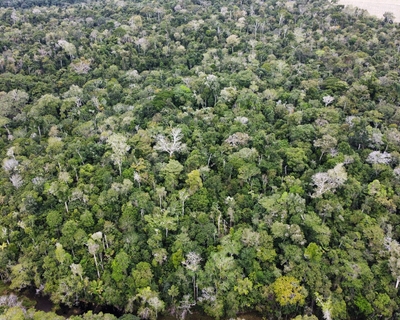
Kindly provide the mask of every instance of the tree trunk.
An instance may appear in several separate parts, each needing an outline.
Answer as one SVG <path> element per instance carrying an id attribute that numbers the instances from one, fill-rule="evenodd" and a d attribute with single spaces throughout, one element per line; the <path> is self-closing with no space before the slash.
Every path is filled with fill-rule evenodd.
<path id="1" fill-rule="evenodd" d="M 99 279 L 100 277 L 100 273 L 99 272 L 97 259 L 95 254 L 94 253 L 94 257 L 97 273 Z"/>

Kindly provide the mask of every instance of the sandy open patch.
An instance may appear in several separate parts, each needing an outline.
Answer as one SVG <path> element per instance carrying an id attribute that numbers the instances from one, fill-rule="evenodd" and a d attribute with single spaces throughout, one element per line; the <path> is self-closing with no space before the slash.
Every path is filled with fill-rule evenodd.
<path id="1" fill-rule="evenodd" d="M 395 16 L 395 22 L 400 22 L 400 0 L 343 0 L 339 0 L 339 4 L 346 5 L 350 5 L 364 9 L 366 9 L 370 14 L 378 17 L 379 18 L 383 18 L 383 14 L 386 12 L 392 12 Z"/>

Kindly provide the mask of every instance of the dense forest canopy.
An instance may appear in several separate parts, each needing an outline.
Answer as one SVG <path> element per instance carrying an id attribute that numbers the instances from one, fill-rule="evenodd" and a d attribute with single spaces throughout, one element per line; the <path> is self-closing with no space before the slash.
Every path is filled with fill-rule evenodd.
<path id="1" fill-rule="evenodd" d="M 76 3 L 82 3 L 86 1 L 84 0 L 2 0 L 0 4 L 2 8 L 3 7 L 11 7 L 17 9 L 23 9 L 30 8 L 38 6 L 65 6 Z"/>
<path id="2" fill-rule="evenodd" d="M 195 309 L 216 318 L 235 318 L 241 312 L 256 311 L 268 319 L 395 319 L 399 318 L 400 249 L 400 218 L 397 207 L 400 203 L 400 86 L 399 82 L 400 26 L 370 17 L 365 11 L 336 5 L 326 0 L 152 1 L 105 0 L 80 2 L 51 0 L 18 2 L 9 0 L 0 9 L 0 278 L 16 291 L 34 287 L 57 305 L 113 306 L 126 319 L 154 319 L 164 313 L 181 319 Z M 55 319 L 55 315 L 26 310 L 9 297 L 1 297 L 2 319 Z M 89 313 L 79 319 L 116 319 L 111 315 Z"/>

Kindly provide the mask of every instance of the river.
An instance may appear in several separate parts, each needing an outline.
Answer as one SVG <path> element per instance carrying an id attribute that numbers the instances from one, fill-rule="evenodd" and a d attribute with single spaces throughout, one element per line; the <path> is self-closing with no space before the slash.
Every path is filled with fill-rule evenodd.
<path id="1" fill-rule="evenodd" d="M 54 305 L 48 296 L 36 295 L 35 290 L 31 289 L 17 293 L 13 291 L 13 293 L 19 296 L 19 298 L 25 300 L 24 304 L 30 306 L 34 307 L 38 311 L 50 312 L 54 310 Z M 57 314 L 66 318 L 75 315 L 79 315 L 91 310 L 96 313 L 101 311 L 104 313 L 109 313 L 113 314 L 117 317 L 120 317 L 122 315 L 115 309 L 111 307 L 94 308 L 93 306 L 81 305 L 83 306 L 73 307 L 62 306 L 58 309 Z M 213 318 L 204 314 L 198 312 L 194 312 L 187 315 L 186 320 L 213 320 Z M 238 315 L 238 319 L 251 320 L 262 320 L 262 317 L 258 314 L 254 312 L 251 312 Z M 177 318 L 173 316 L 169 315 L 162 315 L 158 317 L 158 320 L 176 320 Z M 11 292 L 6 286 L 3 290 L 3 294 L 10 294 Z"/>
<path id="2" fill-rule="evenodd" d="M 392 12 L 395 17 L 394 22 L 400 22 L 400 0 L 339 0 L 337 4 L 344 5 L 352 5 L 352 6 L 367 10 L 370 14 L 378 17 L 379 18 L 383 18 L 383 14 L 386 12 Z"/>

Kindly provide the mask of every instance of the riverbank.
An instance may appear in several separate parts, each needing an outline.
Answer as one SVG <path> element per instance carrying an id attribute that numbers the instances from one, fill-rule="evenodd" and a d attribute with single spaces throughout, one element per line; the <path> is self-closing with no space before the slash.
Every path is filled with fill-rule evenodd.
<path id="1" fill-rule="evenodd" d="M 392 12 L 395 17 L 394 22 L 400 22 L 400 2 L 397 0 L 386 0 L 382 1 L 370 0 L 339 0 L 338 4 L 345 5 L 352 5 L 352 6 L 367 10 L 369 14 L 373 15 L 379 18 L 383 18 L 383 14 L 386 12 Z"/>
<path id="2" fill-rule="evenodd" d="M 10 289 L 8 285 L 0 282 L 0 296 L 8 296 L 13 295 L 17 297 L 15 305 L 26 310 L 32 308 L 36 311 L 42 311 L 48 313 L 56 314 L 66 319 L 78 315 L 82 315 L 87 312 L 91 311 L 95 313 L 101 312 L 111 314 L 117 317 L 123 316 L 112 308 L 106 306 L 102 308 L 95 308 L 92 306 L 85 305 L 74 307 L 70 307 L 64 306 L 56 307 L 48 296 L 44 296 L 36 294 L 34 288 L 22 290 L 21 292 L 17 292 Z M 213 318 L 205 314 L 194 311 L 194 312 L 186 316 L 186 320 L 213 320 Z M 237 319 L 244 320 L 260 320 L 264 319 L 256 312 L 250 312 L 248 313 L 238 315 Z M 177 318 L 168 314 L 158 316 L 158 320 L 176 320 Z"/>

